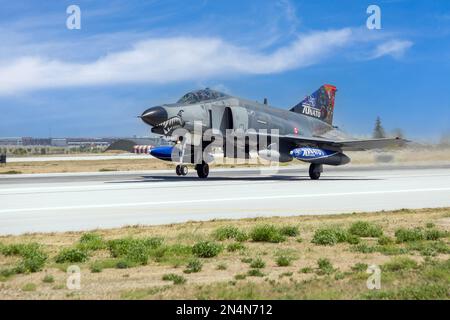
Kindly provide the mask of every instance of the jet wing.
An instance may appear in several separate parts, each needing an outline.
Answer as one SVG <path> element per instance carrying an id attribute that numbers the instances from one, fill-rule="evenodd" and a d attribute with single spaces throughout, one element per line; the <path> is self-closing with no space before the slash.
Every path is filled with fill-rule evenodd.
<path id="1" fill-rule="evenodd" d="M 339 149 L 343 151 L 361 151 L 373 149 L 379 149 L 389 147 L 401 146 L 405 144 L 408 140 L 397 138 L 368 139 L 364 140 L 354 139 L 356 140 L 334 140 L 321 137 L 307 137 L 290 134 L 286 135 L 280 135 L 266 134 L 273 136 L 278 137 L 280 141 L 285 140 L 297 145 L 304 145 L 315 146 L 323 148 L 330 147 L 328 148 Z M 258 135 L 262 135 L 259 132 Z"/>

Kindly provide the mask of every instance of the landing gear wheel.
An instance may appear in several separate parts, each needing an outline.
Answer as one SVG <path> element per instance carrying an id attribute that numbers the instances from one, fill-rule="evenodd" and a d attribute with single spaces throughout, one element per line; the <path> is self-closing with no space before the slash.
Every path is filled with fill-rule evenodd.
<path id="1" fill-rule="evenodd" d="M 309 175 L 312 180 L 317 180 L 320 178 L 322 170 L 322 165 L 320 164 L 311 164 L 309 168 Z"/>
<path id="2" fill-rule="evenodd" d="M 199 178 L 207 178 L 209 174 L 209 165 L 205 162 L 203 160 L 202 164 L 197 164 L 195 167 L 196 170 Z"/>
<path id="3" fill-rule="evenodd" d="M 186 176 L 188 173 L 188 167 L 185 165 L 181 165 L 180 168 L 180 172 L 182 176 Z"/>
<path id="4" fill-rule="evenodd" d="M 182 174 L 181 171 L 181 165 L 177 165 L 176 167 L 176 171 L 175 169 L 177 175 L 180 176 Z"/>

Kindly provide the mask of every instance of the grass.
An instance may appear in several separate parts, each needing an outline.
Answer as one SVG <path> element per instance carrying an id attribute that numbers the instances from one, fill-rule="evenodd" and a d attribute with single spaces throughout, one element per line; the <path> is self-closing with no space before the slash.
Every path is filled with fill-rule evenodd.
<path id="1" fill-rule="evenodd" d="M 253 228 L 250 233 L 250 238 L 255 242 L 265 242 L 278 243 L 283 242 L 287 239 L 286 238 L 275 225 L 265 224 L 263 225 L 258 225 Z"/>
<path id="2" fill-rule="evenodd" d="M 419 241 L 424 240 L 424 234 L 423 229 L 419 228 L 415 227 L 417 228 L 411 229 L 401 228 L 397 230 L 396 229 L 395 236 L 398 243 L 415 241 Z"/>
<path id="3" fill-rule="evenodd" d="M 179 285 L 183 284 L 187 281 L 186 280 L 183 276 L 171 273 L 172 274 L 167 274 L 163 275 L 162 280 L 167 281 L 171 281 L 174 283 L 172 284 Z"/>
<path id="4" fill-rule="evenodd" d="M 250 263 L 250 267 L 256 269 L 260 269 L 265 268 L 266 264 L 261 258 L 257 258 L 255 259 Z"/>
<path id="5" fill-rule="evenodd" d="M 349 229 L 348 232 L 353 235 L 361 237 L 379 237 L 383 235 L 383 231 L 381 227 L 378 225 L 365 221 L 357 221 L 352 224 Z"/>
<path id="6" fill-rule="evenodd" d="M 55 262 L 58 263 L 81 263 L 86 262 L 89 258 L 88 252 L 85 250 L 77 248 L 66 248 L 61 250 L 55 258 Z"/>
<path id="7" fill-rule="evenodd" d="M 201 261 L 198 259 L 194 259 L 190 260 L 186 267 L 186 268 L 183 272 L 188 274 L 191 273 L 196 273 L 201 271 L 203 265 Z"/>
<path id="8" fill-rule="evenodd" d="M 217 243 L 209 241 L 202 241 L 197 243 L 192 247 L 192 251 L 195 256 L 202 258 L 211 258 L 216 256 L 223 251 L 223 246 Z"/>
<path id="9" fill-rule="evenodd" d="M 334 245 L 338 243 L 346 242 L 349 238 L 348 232 L 338 227 L 324 227 L 326 228 L 321 228 L 316 231 L 311 242 L 318 245 L 330 246 Z M 351 242 L 355 242 L 354 238 L 353 236 Z"/>
<path id="10" fill-rule="evenodd" d="M 317 274 L 320 275 L 327 275 L 333 273 L 335 270 L 330 260 L 326 258 L 319 258 L 317 262 L 318 269 Z"/>
<path id="11" fill-rule="evenodd" d="M 450 209 L 426 209 L 349 215 L 255 218 L 230 221 L 191 222 L 161 226 L 136 226 L 91 232 L 78 232 L 43 234 L 32 234 L 0 237 L 0 282 L 9 289 L 0 293 L 0 298 L 9 298 L 11 293 L 18 298 L 33 298 L 37 295 L 60 299 L 76 298 L 87 299 L 110 298 L 143 299 L 203 299 L 218 298 L 229 299 L 355 299 L 435 297 L 443 298 L 442 287 L 450 287 L 449 264 L 444 262 L 450 258 L 448 233 L 449 227 L 448 221 Z M 89 290 L 82 290 L 75 296 L 66 296 L 67 292 L 64 288 L 67 267 L 73 262 L 55 263 L 55 259 L 66 249 L 75 249 L 86 253 L 88 257 L 84 262 L 75 262 L 81 269 L 84 283 L 89 283 Z M 365 282 L 369 276 L 366 272 L 368 264 L 381 266 L 382 272 L 382 291 L 368 292 Z M 382 228 L 383 235 L 379 237 L 361 237 L 350 232 L 351 227 L 361 220 Z M 395 234 L 398 229 L 410 230 L 421 229 L 422 240 L 398 242 Z M 331 230 L 336 240 L 336 245 L 322 245 L 311 242 L 319 231 L 324 229 Z M 237 241 L 232 234 L 237 230 L 249 235 L 260 226 L 270 226 L 260 233 L 262 241 L 256 241 L 251 237 L 244 241 Z M 29 282 L 37 284 L 35 293 L 23 291 L 22 287 Z M 284 238 L 284 242 L 272 242 L 266 234 L 278 234 Z M 230 235 L 220 242 L 215 235 L 217 230 Z M 21 263 L 26 259 L 37 261 L 37 268 Z M 50 286 L 43 280 L 50 274 L 56 281 Z M 284 233 L 280 230 L 287 226 L 300 226 Z M 162 276 L 171 274 L 179 275 L 165 277 L 166 285 L 162 285 Z M 352 244 L 351 237 L 358 239 L 358 243 Z M 212 257 L 204 258 L 196 254 L 209 256 L 212 251 Z M 188 281 L 187 285 L 171 285 Z M 303 241 L 297 242 L 300 233 Z M 32 274 L 30 270 L 39 270 Z"/>
<path id="12" fill-rule="evenodd" d="M 29 283 L 25 284 L 22 288 L 22 291 L 27 292 L 29 292 L 36 291 L 37 287 L 37 285 L 33 283 Z"/>
<path id="13" fill-rule="evenodd" d="M 0 172 L 0 174 L 7 174 L 11 175 L 18 174 L 22 174 L 22 172 L 17 170 L 10 170 L 6 171 Z"/>
<path id="14" fill-rule="evenodd" d="M 51 275 L 46 275 L 42 280 L 42 282 L 47 283 L 54 283 L 54 277 Z"/>
<path id="15" fill-rule="evenodd" d="M 233 239 L 240 242 L 246 241 L 248 238 L 247 234 L 236 227 L 231 225 L 226 225 L 215 230 L 212 235 L 214 239 L 218 241 L 222 241 L 230 239 Z"/>

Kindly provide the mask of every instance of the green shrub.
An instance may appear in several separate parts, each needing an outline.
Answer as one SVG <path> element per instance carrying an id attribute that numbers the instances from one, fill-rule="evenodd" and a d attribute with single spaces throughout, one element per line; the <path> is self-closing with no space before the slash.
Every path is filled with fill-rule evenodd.
<path id="1" fill-rule="evenodd" d="M 410 250 L 418 251 L 424 256 L 434 256 L 440 253 L 445 254 L 450 254 L 450 248 L 445 242 L 441 241 L 432 241 L 428 242 L 422 241 L 418 241 L 416 242 L 412 242 L 408 243 L 407 248 Z"/>
<path id="2" fill-rule="evenodd" d="M 371 246 L 366 243 L 360 243 L 360 244 L 353 246 L 352 249 L 353 251 L 367 254 L 376 252 L 377 248 L 373 246 Z"/>
<path id="3" fill-rule="evenodd" d="M 243 257 L 242 259 L 241 257 L 241 262 L 250 264 L 251 262 L 252 264 L 253 259 L 250 257 Z"/>
<path id="4" fill-rule="evenodd" d="M 103 268 L 102 269 L 101 265 L 97 264 L 92 264 L 90 268 L 91 272 L 94 273 L 98 273 L 102 272 Z"/>
<path id="5" fill-rule="evenodd" d="M 265 268 L 266 264 L 261 258 L 258 258 L 254 260 L 250 263 L 250 267 L 256 269 Z"/>
<path id="6" fill-rule="evenodd" d="M 127 260 L 123 259 L 124 260 L 119 260 L 116 264 L 116 268 L 119 269 L 126 269 L 132 267 L 133 267 L 136 265 L 131 262 Z"/>
<path id="7" fill-rule="evenodd" d="M 361 239 L 357 236 L 352 234 L 348 234 L 347 237 L 346 241 L 347 243 L 355 245 L 360 243 Z"/>
<path id="8" fill-rule="evenodd" d="M 46 275 L 43 279 L 42 281 L 45 283 L 53 283 L 54 281 L 54 277 L 51 275 Z"/>
<path id="9" fill-rule="evenodd" d="M 279 229 L 280 234 L 289 237 L 295 237 L 299 235 L 299 230 L 297 226 L 284 226 Z"/>
<path id="10" fill-rule="evenodd" d="M 198 259 L 191 259 L 187 265 L 186 270 L 185 268 L 184 273 L 196 273 L 201 271 L 203 265 L 201 261 Z"/>
<path id="11" fill-rule="evenodd" d="M 406 270 L 413 269 L 417 268 L 417 263 L 413 260 L 409 258 L 405 257 L 395 257 L 390 261 L 386 263 L 382 266 L 382 270 L 387 271 L 395 272 L 396 271 Z"/>
<path id="12" fill-rule="evenodd" d="M 426 224 L 426 228 L 434 228 L 435 226 L 435 224 L 431 222 L 430 222 Z"/>
<path id="13" fill-rule="evenodd" d="M 221 245 L 214 242 L 206 241 L 202 241 L 197 243 L 192 247 L 192 252 L 198 257 L 205 258 L 209 258 L 217 256 L 223 249 Z"/>
<path id="14" fill-rule="evenodd" d="M 349 229 L 349 233 L 360 237 L 379 237 L 383 235 L 383 232 L 381 227 L 372 223 L 365 221 L 357 221 L 351 225 Z"/>
<path id="15" fill-rule="evenodd" d="M 101 236 L 95 233 L 84 233 L 81 237 L 79 241 L 79 247 L 84 250 L 88 250 L 93 251 L 100 250 L 106 248 L 106 244 L 103 240 Z"/>
<path id="16" fill-rule="evenodd" d="M 22 287 L 22 291 L 28 292 L 33 291 L 35 291 L 37 288 L 36 284 L 32 283 L 28 283 L 26 284 Z"/>
<path id="17" fill-rule="evenodd" d="M 186 280 L 183 276 L 171 273 L 172 274 L 167 274 L 163 275 L 162 280 L 167 281 L 171 281 L 176 285 L 183 284 L 187 281 Z"/>
<path id="18" fill-rule="evenodd" d="M 247 235 L 236 227 L 229 225 L 228 226 L 224 226 L 217 229 L 213 232 L 213 236 L 215 240 L 221 241 L 229 239 L 234 239 L 240 242 L 247 240 Z"/>
<path id="19" fill-rule="evenodd" d="M 227 246 L 227 251 L 232 252 L 234 252 L 240 250 L 244 250 L 247 248 L 240 242 L 234 242 L 236 243 L 232 243 Z"/>
<path id="20" fill-rule="evenodd" d="M 275 226 L 267 224 L 263 225 L 261 225 L 255 226 L 252 230 L 250 234 L 251 239 L 256 242 L 268 242 L 277 243 L 285 241 L 286 239 Z"/>
<path id="21" fill-rule="evenodd" d="M 163 242 L 162 238 L 147 238 L 137 239 L 129 237 L 130 238 L 125 238 L 112 240 L 108 242 L 108 248 L 110 252 L 112 257 L 119 257 L 129 261 L 129 262 L 144 265 L 148 263 L 148 259 L 151 254 L 153 255 L 159 252 L 163 256 L 166 250 L 159 250 Z"/>
<path id="22" fill-rule="evenodd" d="M 379 252 L 385 255 L 395 255 L 406 254 L 410 251 L 406 248 L 404 248 L 393 245 L 380 245 L 375 248 L 377 252 Z"/>
<path id="23" fill-rule="evenodd" d="M 2 253 L 6 256 L 20 256 L 22 259 L 18 262 L 17 266 L 13 269 L 15 273 L 22 273 L 37 272 L 42 270 L 48 258 L 47 254 L 45 253 L 40 245 L 36 243 L 31 243 L 27 244 L 15 244 L 4 246 L 2 248 Z"/>
<path id="24" fill-rule="evenodd" d="M 378 244 L 381 245 L 390 245 L 394 243 L 394 240 L 392 238 L 385 236 L 380 236 L 378 240 Z"/>
<path id="25" fill-rule="evenodd" d="M 258 277 L 262 277 L 266 275 L 259 269 L 251 269 L 247 272 L 247 276 Z"/>
<path id="26" fill-rule="evenodd" d="M 446 232 L 435 229 L 427 229 L 426 231 L 425 229 L 424 238 L 427 240 L 438 240 L 446 236 Z"/>
<path id="27" fill-rule="evenodd" d="M 219 263 L 216 268 L 218 270 L 225 270 L 227 269 L 227 265 L 224 263 Z"/>
<path id="28" fill-rule="evenodd" d="M 88 260 L 88 255 L 86 251 L 78 248 L 66 248 L 61 250 L 55 258 L 56 263 L 64 263 L 68 262 L 73 263 L 82 263 Z"/>
<path id="29" fill-rule="evenodd" d="M 397 230 L 396 229 L 395 236 L 398 242 L 404 242 L 419 241 L 424 239 L 424 233 L 422 229 L 421 228 L 409 229 L 401 228 Z"/>
<path id="30" fill-rule="evenodd" d="M 309 267 L 305 267 L 300 269 L 300 273 L 306 273 L 304 274 L 308 273 L 312 273 L 314 271 L 313 268 Z"/>
<path id="31" fill-rule="evenodd" d="M 348 232 L 338 227 L 324 227 L 326 228 L 321 228 L 315 231 L 315 233 L 311 242 L 315 244 L 322 245 L 328 245 L 332 246 L 338 243 L 347 242 L 355 244 L 355 243 L 359 243 L 359 237 L 357 240 L 357 236 L 350 235 Z"/>
<path id="32" fill-rule="evenodd" d="M 237 280 L 243 280 L 245 279 L 247 275 L 245 274 L 237 274 L 233 277 Z"/>
<path id="33" fill-rule="evenodd" d="M 365 272 L 367 270 L 368 266 L 367 264 L 363 263 L 356 263 L 355 265 L 351 267 L 352 270 L 356 272 Z"/>
<path id="34" fill-rule="evenodd" d="M 335 271 L 333 266 L 330 260 L 326 258 L 319 258 L 317 262 L 318 268 L 318 272 L 316 272 L 320 275 L 326 274 L 330 274 L 334 272 Z"/>
<path id="35" fill-rule="evenodd" d="M 276 264 L 281 267 L 289 266 L 290 265 L 292 261 L 292 257 L 290 257 L 286 255 L 279 255 L 276 259 Z"/>

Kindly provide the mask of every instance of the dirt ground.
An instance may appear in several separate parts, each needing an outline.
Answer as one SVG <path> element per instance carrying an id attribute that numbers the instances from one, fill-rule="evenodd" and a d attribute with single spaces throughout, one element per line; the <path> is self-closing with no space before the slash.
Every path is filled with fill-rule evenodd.
<path id="1" fill-rule="evenodd" d="M 363 272 L 339 280 L 337 274 L 343 275 L 350 274 L 355 263 L 382 265 L 391 260 L 394 256 L 377 252 L 364 253 L 353 250 L 355 246 L 348 243 L 340 243 L 333 246 L 324 246 L 311 243 L 315 230 L 328 226 L 347 228 L 355 221 L 367 221 L 381 226 L 386 236 L 393 237 L 397 228 L 432 227 L 444 231 L 450 231 L 450 207 L 441 209 L 403 210 L 391 212 L 366 213 L 324 216 L 300 216 L 194 222 L 157 226 L 131 226 L 122 228 L 94 231 L 106 241 L 126 237 L 162 237 L 165 245 L 180 245 L 191 246 L 202 240 L 214 241 L 211 234 L 220 227 L 232 225 L 247 233 L 256 225 L 269 224 L 276 226 L 298 226 L 300 234 L 280 243 L 257 242 L 250 240 L 243 242 L 244 249 L 232 252 L 224 249 L 217 257 L 200 259 L 203 266 L 200 272 L 187 274 L 183 272 L 191 256 L 176 256 L 163 261 L 151 257 L 146 265 L 122 269 L 107 266 L 100 272 L 91 272 L 93 263 L 111 259 L 107 249 L 91 252 L 88 262 L 76 263 L 81 269 L 81 290 L 70 290 L 66 288 L 67 275 L 66 270 L 68 264 L 55 263 L 55 257 L 61 249 L 75 246 L 83 233 L 79 232 L 26 234 L 18 236 L 0 236 L 0 243 L 4 246 L 12 244 L 36 242 L 42 245 L 49 258 L 43 270 L 35 273 L 21 274 L 0 278 L 0 299 L 150 299 L 269 298 L 356 298 L 366 290 L 365 285 L 368 275 Z M 320 275 L 316 272 L 301 272 L 305 268 L 317 269 L 317 261 L 322 258 L 329 259 L 335 269 L 333 277 Z M 248 259 L 259 258 L 267 264 L 261 270 L 264 276 L 239 278 L 251 269 Z M 0 271 L 18 263 L 18 258 L 0 254 Z M 182 276 L 187 282 L 177 285 L 163 280 L 163 275 L 171 273 Z M 420 263 L 428 259 L 414 250 L 403 255 Z M 289 266 L 278 266 L 276 261 L 279 255 L 288 255 L 292 260 Z M 449 259 L 450 255 L 440 253 L 432 258 L 438 260 Z M 369 245 L 378 243 L 376 238 L 364 238 L 363 242 Z M 396 288 L 398 279 L 387 283 L 387 288 Z M 219 241 L 225 248 L 235 241 Z M 414 273 L 410 273 L 405 279 L 414 279 Z M 44 281 L 45 276 L 51 276 L 53 281 Z M 449 237 L 443 240 L 449 247 Z M 394 247 L 404 247 L 404 244 L 395 244 Z"/>

